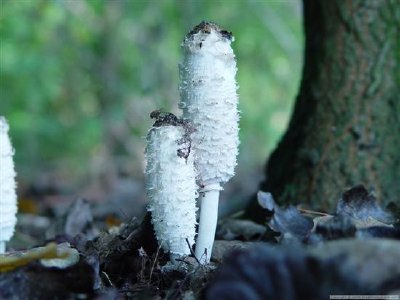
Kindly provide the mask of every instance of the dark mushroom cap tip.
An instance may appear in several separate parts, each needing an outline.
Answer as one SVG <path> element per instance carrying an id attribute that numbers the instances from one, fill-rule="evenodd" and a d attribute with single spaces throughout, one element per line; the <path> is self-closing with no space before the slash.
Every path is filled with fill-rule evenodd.
<path id="1" fill-rule="evenodd" d="M 219 33 L 225 38 L 232 41 L 233 36 L 231 32 L 224 29 L 217 24 L 213 22 L 207 21 L 202 21 L 202 22 L 194 27 L 186 36 L 186 38 L 189 38 L 196 34 L 200 32 L 208 34 L 209 32 L 210 34 L 213 29 Z"/>

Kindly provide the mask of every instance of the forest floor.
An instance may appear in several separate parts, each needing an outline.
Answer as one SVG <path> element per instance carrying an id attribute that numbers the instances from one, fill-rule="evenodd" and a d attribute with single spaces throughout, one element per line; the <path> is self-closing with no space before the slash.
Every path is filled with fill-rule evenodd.
<path id="1" fill-rule="evenodd" d="M 329 214 L 306 210 L 296 206 L 280 207 L 268 193 L 258 192 L 258 200 L 266 215 L 266 224 L 257 224 L 251 221 L 238 218 L 227 218 L 219 222 L 210 265 L 202 265 L 192 256 L 177 262 L 173 268 L 168 263 L 168 256 L 158 245 L 154 236 L 149 213 L 141 220 L 134 218 L 121 223 L 111 217 L 99 219 L 93 216 L 93 206 L 79 198 L 59 216 L 26 214 L 20 214 L 15 240 L 10 244 L 10 252 L 0 257 L 0 299 L 237 299 L 325 299 L 332 295 L 392 295 L 394 300 L 400 298 L 400 208 L 394 204 L 385 209 L 381 208 L 374 197 L 362 186 L 357 186 L 343 193 L 335 213 Z"/>

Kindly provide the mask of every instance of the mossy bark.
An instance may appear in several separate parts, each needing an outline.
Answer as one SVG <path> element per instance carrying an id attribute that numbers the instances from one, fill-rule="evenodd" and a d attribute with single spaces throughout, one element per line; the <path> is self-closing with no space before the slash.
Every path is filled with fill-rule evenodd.
<path id="1" fill-rule="evenodd" d="M 270 158 L 266 167 L 266 181 L 261 184 L 261 189 L 272 193 L 279 203 L 306 203 L 317 209 L 332 210 L 343 190 L 361 182 L 376 192 L 377 198 L 386 203 L 393 201 L 400 203 L 400 35 L 400 2 L 396 0 L 304 0 L 304 22 L 306 39 L 305 58 L 301 87 L 287 132 Z M 251 218 L 261 220 L 262 215 L 254 203 L 248 210 Z"/>

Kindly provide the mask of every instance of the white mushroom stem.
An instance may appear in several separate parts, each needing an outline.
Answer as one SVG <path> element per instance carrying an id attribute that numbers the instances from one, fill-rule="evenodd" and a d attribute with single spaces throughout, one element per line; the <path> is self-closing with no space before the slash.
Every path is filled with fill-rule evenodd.
<path id="1" fill-rule="evenodd" d="M 9 127 L 5 118 L 0 116 L 0 253 L 4 253 L 6 249 L 6 243 L 10 240 L 14 233 L 14 229 L 16 224 L 17 203 L 16 186 L 14 165 L 13 158 L 14 152 L 8 134 Z"/>
<path id="2" fill-rule="evenodd" d="M 197 181 L 204 190 L 201 202 L 199 226 L 200 227 L 196 243 L 196 257 L 204 263 L 209 263 L 217 220 L 218 197 L 220 184 L 226 183 L 234 174 L 239 142 L 238 134 L 239 130 L 238 124 L 239 116 L 237 109 L 238 102 L 237 87 L 235 76 L 237 71 L 235 57 L 231 45 L 233 38 L 229 32 L 210 22 L 203 22 L 197 26 L 186 36 L 182 45 L 184 50 L 184 58 L 180 68 L 180 88 L 181 102 L 180 106 L 183 110 L 184 118 L 190 120 L 196 130 L 192 136 L 195 153 L 195 164 L 197 171 Z M 208 255 L 204 256 L 206 250 Z"/>
<path id="3" fill-rule="evenodd" d="M 207 264 L 210 260 L 216 229 L 218 217 L 218 213 L 219 195 L 221 188 L 219 184 L 211 184 L 201 190 L 199 198 L 201 208 L 199 220 L 200 219 L 198 231 L 198 236 L 196 241 L 196 245 L 195 256 L 197 257 L 201 264 Z"/>
<path id="4" fill-rule="evenodd" d="M 176 126 L 168 125 L 166 126 L 154 127 L 150 130 L 147 138 L 148 142 L 146 153 L 147 164 L 145 173 L 146 177 L 146 183 L 147 195 L 149 199 L 149 205 L 148 209 L 152 215 L 152 221 L 157 239 L 162 248 L 166 251 L 170 253 L 171 262 L 175 263 L 175 259 L 184 256 L 190 255 L 192 247 L 194 243 L 196 220 L 196 206 L 197 188 L 195 180 L 195 174 L 193 156 L 190 150 L 190 144 L 184 139 L 185 129 L 181 126 Z"/>

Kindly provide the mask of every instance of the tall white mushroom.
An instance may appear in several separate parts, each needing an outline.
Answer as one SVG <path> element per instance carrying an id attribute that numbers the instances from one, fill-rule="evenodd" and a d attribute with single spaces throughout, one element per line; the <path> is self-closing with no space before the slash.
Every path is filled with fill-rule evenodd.
<path id="1" fill-rule="evenodd" d="M 147 162 L 145 173 L 147 194 L 149 201 L 148 209 L 152 215 L 152 221 L 158 242 L 166 252 L 170 251 L 170 259 L 173 264 L 176 258 L 189 255 L 194 244 L 196 220 L 196 203 L 197 191 L 193 155 L 190 138 L 191 131 L 189 125 L 168 113 L 153 112 L 152 117 L 158 119 L 149 132 L 147 138 L 146 158 Z"/>
<path id="2" fill-rule="evenodd" d="M 16 181 L 15 180 L 16 173 L 15 172 L 13 158 L 14 151 L 11 144 L 8 134 L 9 127 L 5 118 L 0 115 L 0 253 L 4 253 L 6 248 L 6 243 L 13 235 L 17 219 L 16 217 L 17 209 Z"/>
<path id="3" fill-rule="evenodd" d="M 219 193 L 222 188 L 220 184 L 226 183 L 234 174 L 239 142 L 238 134 L 239 130 L 238 124 L 239 116 L 237 108 L 238 103 L 237 86 L 235 76 L 237 70 L 235 56 L 231 44 L 233 37 L 231 33 L 210 22 L 202 22 L 187 34 L 182 45 L 184 52 L 184 59 L 180 67 L 180 87 L 181 101 L 180 106 L 183 110 L 184 118 L 190 120 L 196 130 L 193 134 L 193 147 L 195 151 L 195 164 L 198 174 L 197 180 L 200 186 L 200 196 L 201 202 L 199 227 L 195 255 L 203 263 L 209 262 L 213 245 L 218 215 L 218 209 Z"/>

